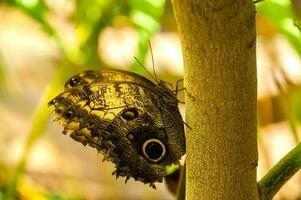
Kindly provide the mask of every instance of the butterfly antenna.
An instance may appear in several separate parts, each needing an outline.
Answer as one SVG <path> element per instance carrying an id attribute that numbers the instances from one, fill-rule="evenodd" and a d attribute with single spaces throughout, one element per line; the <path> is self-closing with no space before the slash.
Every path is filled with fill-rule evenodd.
<path id="1" fill-rule="evenodd" d="M 158 82 L 156 76 L 153 76 L 145 67 L 138 59 L 138 58 L 134 56 L 134 58 L 137 62 L 150 76 L 151 78 L 152 76 L 152 80 L 153 79 L 157 82 Z"/>
<path id="2" fill-rule="evenodd" d="M 153 54 L 152 47 L 150 41 L 151 40 L 148 41 L 151 55 L 152 61 L 152 65 L 154 76 L 156 81 L 159 82 L 157 77 L 156 74 L 155 68 L 154 65 L 155 67 Z"/>

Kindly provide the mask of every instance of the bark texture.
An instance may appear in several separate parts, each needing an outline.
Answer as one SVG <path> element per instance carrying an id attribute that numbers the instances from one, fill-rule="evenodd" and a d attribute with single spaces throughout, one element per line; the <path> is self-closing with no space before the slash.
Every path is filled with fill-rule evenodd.
<path id="1" fill-rule="evenodd" d="M 192 130 L 186 129 L 187 147 L 186 200 L 193 200 L 199 199 L 204 200 L 249 200 L 258 200 L 258 195 L 256 183 L 257 151 L 257 118 L 256 114 L 257 88 L 255 47 L 256 40 L 255 25 L 255 8 L 252 0 L 184 0 L 173 0 L 173 4 L 184 56 L 186 97 L 186 121 Z"/>

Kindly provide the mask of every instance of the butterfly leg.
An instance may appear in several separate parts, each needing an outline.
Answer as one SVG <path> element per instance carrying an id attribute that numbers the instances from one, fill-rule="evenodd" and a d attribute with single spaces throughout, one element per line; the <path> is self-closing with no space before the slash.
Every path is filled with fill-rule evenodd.
<path id="1" fill-rule="evenodd" d="M 181 79 L 177 81 L 176 84 L 176 88 L 175 93 L 177 97 L 177 93 L 180 91 L 185 90 L 185 88 L 179 89 L 178 90 L 179 86 L 179 83 L 185 80 L 183 79 Z"/>

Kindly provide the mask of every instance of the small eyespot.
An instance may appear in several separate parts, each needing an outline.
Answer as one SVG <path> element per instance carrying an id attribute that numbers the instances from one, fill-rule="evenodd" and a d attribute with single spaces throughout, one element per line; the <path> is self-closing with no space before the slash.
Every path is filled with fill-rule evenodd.
<path id="1" fill-rule="evenodd" d="M 73 111 L 69 110 L 67 110 L 64 114 L 65 117 L 69 119 L 72 118 L 73 114 Z"/>
<path id="2" fill-rule="evenodd" d="M 162 141 L 158 139 L 155 138 L 151 138 L 144 142 L 142 146 L 142 152 L 144 157 L 151 162 L 156 163 L 160 162 L 166 155 L 166 147 Z"/>
<path id="3" fill-rule="evenodd" d="M 57 103 L 56 99 L 51 100 L 48 104 L 48 106 L 51 106 L 56 104 Z"/>
<path id="4" fill-rule="evenodd" d="M 134 139 L 134 135 L 132 133 L 128 133 L 130 134 L 127 134 L 127 138 L 130 140 L 133 140 Z"/>
<path id="5" fill-rule="evenodd" d="M 82 79 L 80 76 L 77 75 L 73 77 L 66 82 L 65 87 L 66 89 L 75 87 L 81 85 L 83 80 Z"/>
<path id="6" fill-rule="evenodd" d="M 80 79 L 78 77 L 74 77 L 69 80 L 69 85 L 72 87 L 76 86 L 77 85 L 78 85 Z"/>
<path id="7" fill-rule="evenodd" d="M 132 120 L 138 116 L 138 111 L 136 110 L 137 109 L 131 108 L 126 110 L 122 113 L 122 117 L 127 120 Z"/>

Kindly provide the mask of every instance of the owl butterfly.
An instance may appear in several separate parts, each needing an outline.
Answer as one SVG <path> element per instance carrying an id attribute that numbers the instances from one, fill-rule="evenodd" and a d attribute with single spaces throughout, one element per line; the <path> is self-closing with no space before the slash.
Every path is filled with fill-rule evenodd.
<path id="1" fill-rule="evenodd" d="M 104 155 L 104 160 L 108 160 L 114 163 L 116 170 L 112 173 L 118 176 L 126 177 L 126 181 L 131 177 L 144 183 L 148 183 L 154 188 L 154 182 L 161 182 L 166 173 L 166 166 L 177 162 L 185 152 L 185 146 L 184 125 L 178 107 L 178 101 L 176 97 L 176 92 L 172 91 L 164 81 L 160 80 L 155 83 L 135 73 L 114 69 L 103 69 L 92 71 L 85 71 L 74 76 L 67 81 L 63 92 L 49 102 L 49 106 L 54 106 L 54 120 L 61 124 L 64 128 L 63 133 L 68 134 L 75 140 L 87 146 L 87 144 L 96 149 Z"/>

